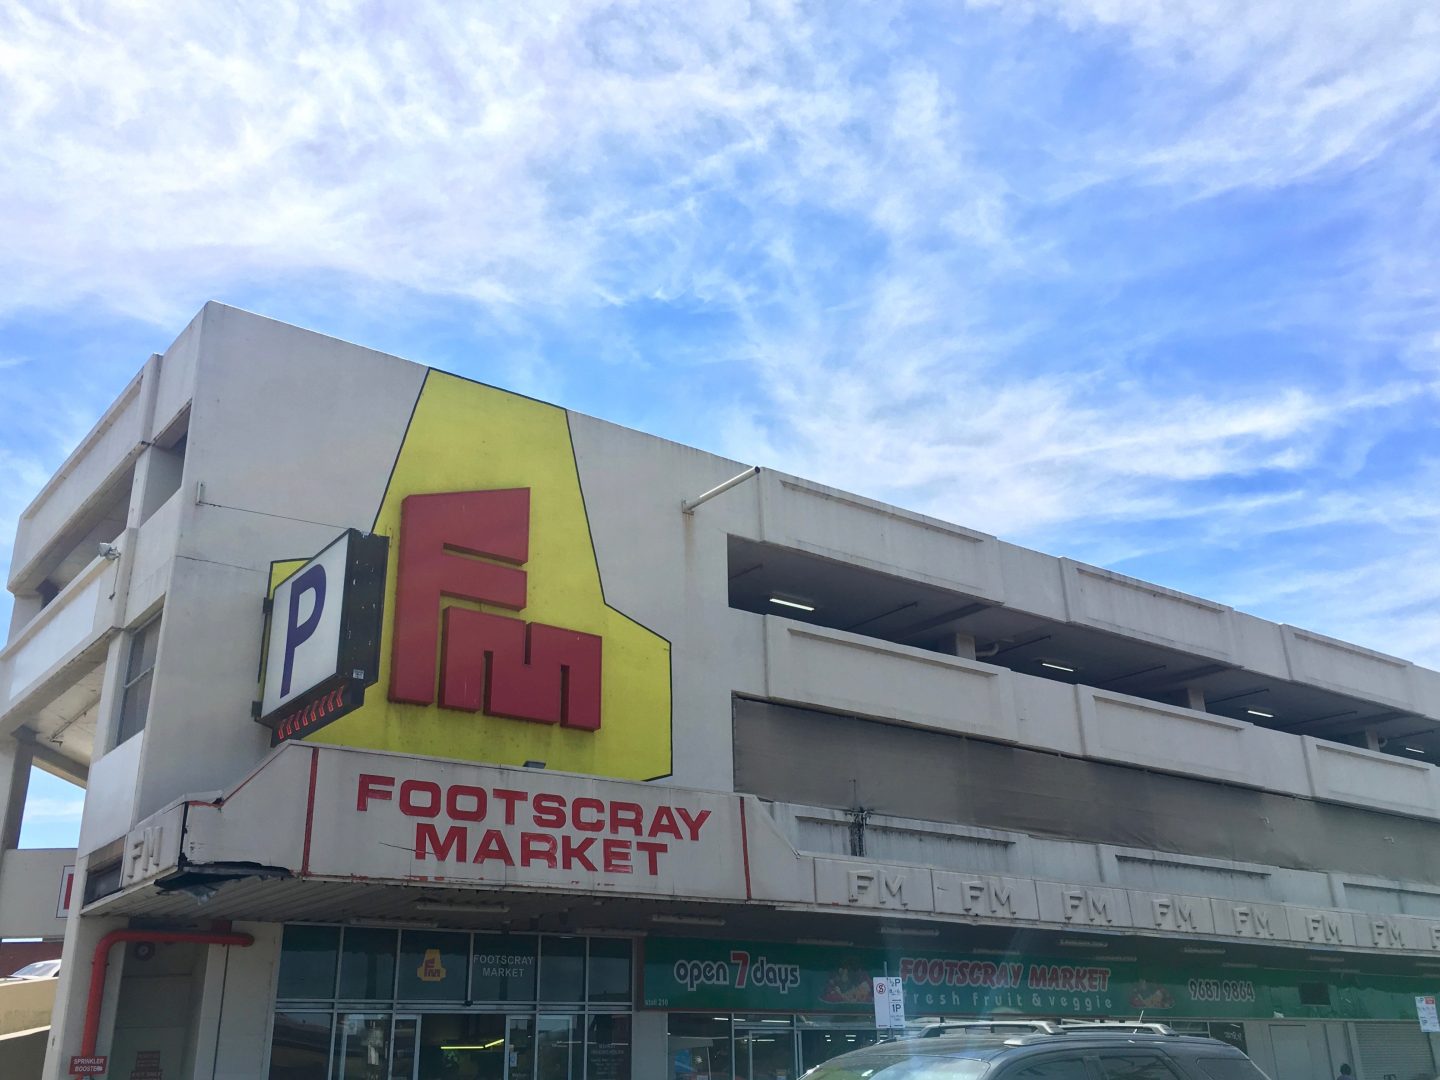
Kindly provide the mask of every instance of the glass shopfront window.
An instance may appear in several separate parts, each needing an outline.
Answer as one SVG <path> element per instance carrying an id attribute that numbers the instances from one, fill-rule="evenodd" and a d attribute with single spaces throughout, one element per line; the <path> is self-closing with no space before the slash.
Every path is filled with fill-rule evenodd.
<path id="1" fill-rule="evenodd" d="M 673 1013 L 669 1016 L 668 1043 L 672 1080 L 728 1080 L 732 1075 L 731 1019 L 727 1016 L 710 1016 Z"/>
<path id="2" fill-rule="evenodd" d="M 471 1000 L 481 1002 L 534 1002 L 536 998 L 539 938 L 533 936 L 474 934 L 473 939 Z"/>
<path id="3" fill-rule="evenodd" d="M 546 937 L 541 939 L 540 1000 L 546 1002 L 579 1002 L 585 1000 L 585 958 L 587 942 L 584 938 L 564 937 Z"/>
<path id="4" fill-rule="evenodd" d="M 307 1080 L 326 1076 L 333 1015 L 328 1012 L 305 1013 L 297 1012 L 276 1012 L 269 1072 L 269 1080 Z"/>
<path id="5" fill-rule="evenodd" d="M 340 930 L 336 927 L 301 925 L 292 925 L 283 928 L 282 951 L 276 996 L 282 1000 L 330 999 L 334 997 Z"/>
<path id="6" fill-rule="evenodd" d="M 338 997 L 342 1000 L 379 1000 L 392 998 L 394 993 L 395 961 L 397 934 L 395 930 L 366 928 L 347 928 L 344 933 L 341 955 Z"/>
<path id="7" fill-rule="evenodd" d="M 589 1019 L 585 1042 L 586 1046 L 586 1061 L 585 1080 L 628 1080 L 631 1073 L 631 1016 L 627 1013 L 592 1015 Z"/>
<path id="8" fill-rule="evenodd" d="M 731 1015 L 670 1013 L 668 1027 L 671 1080 L 792 1080 L 815 1066 L 842 1053 L 876 1042 L 876 1029 L 859 1026 L 854 1019 L 824 1015 L 742 1014 Z"/>
<path id="9" fill-rule="evenodd" d="M 396 998 L 405 1002 L 436 1001 L 463 1002 L 467 996 L 467 959 L 469 951 L 469 935 L 464 933 L 407 930 L 402 933 Z"/>
<path id="10" fill-rule="evenodd" d="M 587 1000 L 592 1003 L 629 1003 L 632 998 L 632 945 L 628 939 L 614 939 L 594 938 L 589 943 L 588 991 Z"/>
<path id="11" fill-rule="evenodd" d="M 466 932 L 441 930 L 293 925 L 284 930 L 268 1080 L 629 1080 L 631 1065 L 631 1019 L 634 945 L 631 939 Z"/>

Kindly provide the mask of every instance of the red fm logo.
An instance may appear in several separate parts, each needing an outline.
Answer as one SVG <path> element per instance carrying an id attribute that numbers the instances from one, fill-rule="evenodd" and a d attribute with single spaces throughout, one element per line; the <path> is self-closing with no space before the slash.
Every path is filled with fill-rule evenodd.
<path id="1" fill-rule="evenodd" d="M 402 503 L 389 700 L 425 706 L 438 701 L 439 707 L 594 731 L 601 726 L 601 638 L 594 635 L 456 606 L 441 609 L 441 597 L 473 601 L 518 612 L 526 606 L 527 572 L 518 568 L 528 561 L 530 490 L 529 489 L 410 495 Z"/>

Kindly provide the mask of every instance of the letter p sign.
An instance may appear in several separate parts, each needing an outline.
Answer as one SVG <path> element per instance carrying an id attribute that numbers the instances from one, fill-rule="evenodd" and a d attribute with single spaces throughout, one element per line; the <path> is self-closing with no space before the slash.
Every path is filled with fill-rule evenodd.
<path id="1" fill-rule="evenodd" d="M 284 656 L 280 692 L 283 698 L 291 693 L 295 654 L 299 646 L 311 638 L 319 624 L 325 606 L 326 590 L 326 571 L 323 563 L 317 562 L 311 564 L 296 576 L 289 591 L 288 615 L 284 628 Z M 308 613 L 302 619 L 300 613 L 307 596 L 310 600 Z"/>
<path id="2" fill-rule="evenodd" d="M 280 583 L 272 593 L 262 706 L 262 715 L 271 715 L 337 675 L 349 676 L 349 670 L 341 671 L 343 613 L 346 598 L 347 564 L 352 537 L 347 533 Z"/>

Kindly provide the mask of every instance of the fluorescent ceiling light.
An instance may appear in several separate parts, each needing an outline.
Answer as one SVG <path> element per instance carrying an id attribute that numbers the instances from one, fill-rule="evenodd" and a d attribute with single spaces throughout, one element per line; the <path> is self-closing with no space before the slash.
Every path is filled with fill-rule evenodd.
<path id="1" fill-rule="evenodd" d="M 458 901 L 430 900 L 420 900 L 413 905 L 416 910 L 431 912 L 439 912 L 473 914 L 503 914 L 509 911 L 508 905 L 501 903 L 469 903 Z"/>
<path id="2" fill-rule="evenodd" d="M 1426 752 L 1421 748 L 1409 746 L 1408 745 L 1403 748 L 1409 752 L 1422 755 Z"/>
<path id="3" fill-rule="evenodd" d="M 1040 666 L 1050 669 L 1070 673 L 1075 673 L 1077 669 L 1073 667 L 1045 660 L 1041 660 Z"/>
<path id="4" fill-rule="evenodd" d="M 417 919 L 375 916 L 377 917 L 356 917 L 345 920 L 345 925 L 359 927 L 434 929 L 438 924 L 434 919 Z"/>
<path id="5" fill-rule="evenodd" d="M 924 937 L 938 937 L 939 931 L 935 929 L 928 929 L 887 926 L 880 926 L 880 933 L 887 935 Z"/>
<path id="6" fill-rule="evenodd" d="M 1086 948 L 1108 949 L 1111 943 L 1103 941 L 1095 941 L 1084 939 L 1071 939 L 1061 938 L 1058 943 L 1063 946 Z"/>
<path id="7" fill-rule="evenodd" d="M 725 926 L 725 919 L 717 917 L 678 914 L 656 914 L 651 916 L 651 922 L 680 925 L 709 926 Z"/>
<path id="8" fill-rule="evenodd" d="M 1264 718 L 1273 718 L 1275 714 L 1259 710 L 1246 708 L 1246 713 L 1253 716 Z"/>
<path id="9" fill-rule="evenodd" d="M 775 596 L 769 598 L 770 603 L 809 612 L 816 611 L 815 606 L 801 602 L 790 600 Z"/>
<path id="10" fill-rule="evenodd" d="M 1224 955 L 1226 950 L 1221 948 L 1185 947 L 1181 952 L 1191 955 Z"/>
<path id="11" fill-rule="evenodd" d="M 496 1048 L 503 1044 L 504 1040 L 503 1038 L 481 1045 L 443 1045 L 439 1048 L 443 1051 L 482 1051 Z"/>

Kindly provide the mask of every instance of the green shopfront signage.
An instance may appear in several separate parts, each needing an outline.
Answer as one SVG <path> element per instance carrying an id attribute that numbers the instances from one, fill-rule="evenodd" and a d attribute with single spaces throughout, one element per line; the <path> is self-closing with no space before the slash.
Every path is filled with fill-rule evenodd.
<path id="1" fill-rule="evenodd" d="M 1175 967 L 1129 957 L 1115 961 L 1023 955 L 946 953 L 910 948 L 890 950 L 698 939 L 648 939 L 645 944 L 643 999 L 645 1008 L 872 1014 L 870 979 L 887 973 L 902 977 L 908 1015 L 997 1015 L 1134 1016 L 1142 1011 L 1153 1018 L 1260 1018 L 1415 1019 L 1415 995 L 1435 992 L 1431 983 L 1401 976 L 1301 972 L 1255 968 Z M 1301 1004 L 1302 992 L 1307 1002 L 1327 997 L 1329 1004 Z"/>

